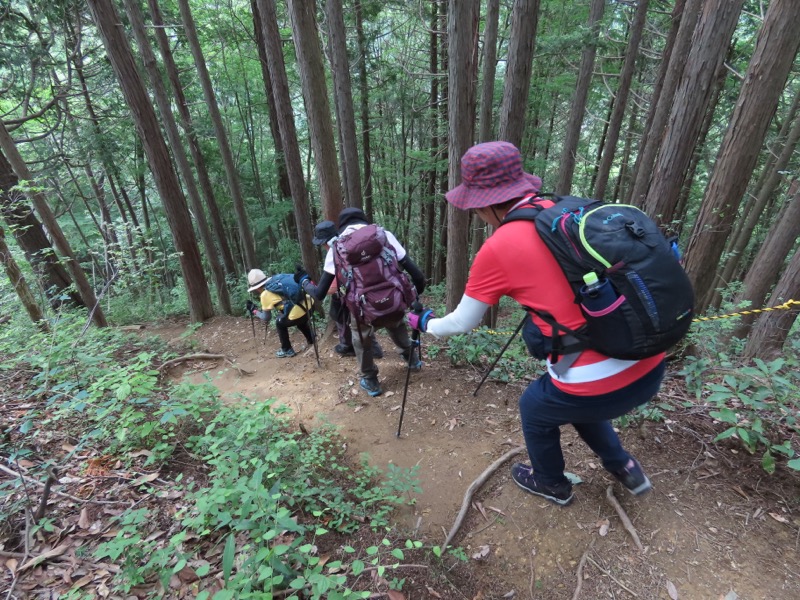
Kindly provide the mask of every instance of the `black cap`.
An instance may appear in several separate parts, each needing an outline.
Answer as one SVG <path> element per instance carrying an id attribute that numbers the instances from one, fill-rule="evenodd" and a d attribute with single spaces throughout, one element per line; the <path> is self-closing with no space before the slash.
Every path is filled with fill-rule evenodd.
<path id="1" fill-rule="evenodd" d="M 361 209 L 353 207 L 349 207 L 342 210 L 339 216 L 338 226 L 340 234 L 349 224 L 360 223 L 368 224 L 369 222 L 365 214 Z"/>
<path id="2" fill-rule="evenodd" d="M 315 226 L 314 233 L 314 237 L 312 241 L 315 246 L 320 246 L 327 243 L 331 239 L 337 236 L 338 232 L 335 224 L 331 221 L 326 220 L 321 222 Z"/>

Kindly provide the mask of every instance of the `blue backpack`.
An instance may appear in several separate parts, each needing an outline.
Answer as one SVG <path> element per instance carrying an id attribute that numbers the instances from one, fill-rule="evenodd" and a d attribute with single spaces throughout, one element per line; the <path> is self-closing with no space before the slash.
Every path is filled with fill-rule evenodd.
<path id="1" fill-rule="evenodd" d="M 295 282 L 292 274 L 276 274 L 269 278 L 264 287 L 269 291 L 272 292 L 293 303 L 302 305 L 304 302 L 304 294 L 299 285 Z"/>

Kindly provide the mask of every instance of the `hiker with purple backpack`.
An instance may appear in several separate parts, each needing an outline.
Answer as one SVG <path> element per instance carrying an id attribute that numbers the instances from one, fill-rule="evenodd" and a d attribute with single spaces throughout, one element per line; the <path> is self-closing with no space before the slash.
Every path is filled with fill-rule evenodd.
<path id="1" fill-rule="evenodd" d="M 339 235 L 327 252 L 322 276 L 316 285 L 301 266 L 295 271 L 295 279 L 309 295 L 320 301 L 324 298 L 331 284 L 336 280 L 337 290 L 351 315 L 352 340 L 360 370 L 360 386 L 372 397 L 383 393 L 378 380 L 378 369 L 374 361 L 373 339 L 375 329 L 384 328 L 400 351 L 403 358 L 411 370 L 418 371 L 422 365 L 417 349 L 413 347 L 404 318 L 405 312 L 424 289 L 426 284 L 425 277 L 417 265 L 408 257 L 405 249 L 392 233 L 379 226 L 370 224 L 362 210 L 357 208 L 345 208 L 339 215 L 338 227 Z M 411 277 L 412 285 L 406 274 Z"/>

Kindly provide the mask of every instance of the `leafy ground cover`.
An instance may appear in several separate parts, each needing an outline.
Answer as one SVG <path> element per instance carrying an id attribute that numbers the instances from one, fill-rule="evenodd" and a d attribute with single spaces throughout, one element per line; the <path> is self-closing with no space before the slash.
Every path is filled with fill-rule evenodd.
<path id="1" fill-rule="evenodd" d="M 406 370 L 386 339 L 387 357 L 379 362 L 385 395 L 371 400 L 358 391 L 354 361 L 334 355 L 332 338 L 322 340 L 320 367 L 312 350 L 295 341 L 300 354 L 290 361 L 274 358 L 274 331 L 254 340 L 247 320 L 219 317 L 198 328 L 176 321 L 147 328 L 138 339 L 111 332 L 81 334 L 79 323 L 62 326 L 63 337 L 18 340 L 3 329 L 3 386 L 0 560 L 5 564 L 1 586 L 13 587 L 12 597 L 32 598 L 54 593 L 67 597 L 286 597 L 517 598 L 791 598 L 800 595 L 798 556 L 800 488 L 796 470 L 798 377 L 795 359 L 742 366 L 713 346 L 708 331 L 697 331 L 703 343 L 693 360 L 672 363 L 660 397 L 619 424 L 627 447 L 646 465 L 656 488 L 641 501 L 622 495 L 570 429 L 563 432 L 568 468 L 582 478 L 574 505 L 562 510 L 521 492 L 511 483 L 506 464 L 490 473 L 472 497 L 449 551 L 441 548 L 464 504 L 466 491 L 497 459 L 522 444 L 515 399 L 536 368 L 515 344 L 477 396 L 472 395 L 483 372 L 507 338 L 486 333 L 424 348 L 428 365 L 411 379 L 401 437 L 396 434 Z M 621 506 L 622 514 L 607 500 L 608 489 Z M 622 522 L 626 514 L 641 546 Z M 161 365 L 188 353 L 196 358 Z"/>

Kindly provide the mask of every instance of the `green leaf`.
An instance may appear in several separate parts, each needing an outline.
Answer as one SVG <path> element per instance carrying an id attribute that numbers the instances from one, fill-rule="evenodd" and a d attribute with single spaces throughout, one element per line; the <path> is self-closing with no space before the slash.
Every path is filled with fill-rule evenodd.
<path id="1" fill-rule="evenodd" d="M 716 436 L 713 441 L 716 442 L 725 439 L 729 438 L 735 435 L 737 428 L 735 427 L 731 427 Z"/>
<path id="2" fill-rule="evenodd" d="M 351 566 L 353 575 L 357 576 L 358 575 L 363 572 L 365 568 L 365 564 L 362 561 L 358 560 L 354 560 Z"/>
<path id="3" fill-rule="evenodd" d="M 200 577 L 203 577 L 207 575 L 210 571 L 210 564 L 208 563 L 203 563 L 205 564 L 201 564 L 196 570 L 196 574 Z"/>
<path id="4" fill-rule="evenodd" d="M 794 459 L 787 462 L 787 466 L 792 469 L 795 470 L 800 471 L 800 458 L 796 459 Z"/>
<path id="5" fill-rule="evenodd" d="M 396 548 L 391 551 L 392 556 L 400 560 L 404 560 L 404 554 L 401 548 Z"/>
<path id="6" fill-rule="evenodd" d="M 770 451 L 768 449 L 764 454 L 762 458 L 762 468 L 769 474 L 773 474 L 775 471 L 775 460 Z"/>
<path id="7" fill-rule="evenodd" d="M 222 558 L 223 574 L 224 581 L 227 585 L 232 569 L 235 556 L 235 537 L 233 533 L 230 533 L 227 539 Z"/>

